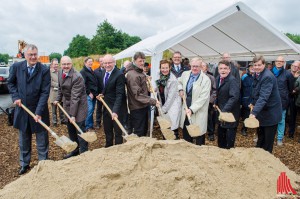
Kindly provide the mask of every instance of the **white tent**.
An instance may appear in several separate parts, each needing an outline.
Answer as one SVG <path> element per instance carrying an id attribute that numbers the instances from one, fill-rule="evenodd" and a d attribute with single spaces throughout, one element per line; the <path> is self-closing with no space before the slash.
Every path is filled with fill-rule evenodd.
<path id="1" fill-rule="evenodd" d="M 300 60 L 300 47 L 298 46 L 286 36 L 272 26 L 242 2 L 238 2 L 203 22 L 187 23 L 143 40 L 136 44 L 115 55 L 115 59 L 119 59 L 131 57 L 138 51 L 144 52 L 146 56 L 151 56 L 151 74 L 153 83 L 157 79 L 159 70 L 158 66 L 164 51 L 168 49 L 172 51 L 180 51 L 184 57 L 199 57 L 209 62 L 218 62 L 223 52 L 229 52 L 233 60 L 241 61 L 246 60 L 251 60 L 255 54 L 262 54 L 268 60 L 274 60 L 279 55 L 283 55 L 287 60 L 291 60 L 295 59 Z"/>

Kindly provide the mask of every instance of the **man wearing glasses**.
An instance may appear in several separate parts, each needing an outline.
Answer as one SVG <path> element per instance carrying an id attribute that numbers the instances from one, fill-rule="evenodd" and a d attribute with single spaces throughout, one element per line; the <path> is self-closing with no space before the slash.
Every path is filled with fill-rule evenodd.
<path id="1" fill-rule="evenodd" d="M 275 66 L 273 67 L 271 71 L 277 79 L 277 83 L 280 95 L 282 108 L 282 113 L 281 111 L 282 118 L 280 122 L 278 123 L 277 130 L 278 135 L 277 136 L 277 143 L 278 147 L 283 145 L 283 141 L 285 128 L 285 122 L 286 112 L 288 108 L 289 103 L 291 94 L 292 94 L 294 86 L 294 78 L 290 71 L 286 70 L 284 67 L 285 62 L 284 57 L 280 56 L 278 56 L 275 62 Z"/>
<path id="2" fill-rule="evenodd" d="M 12 100 L 16 106 L 14 117 L 14 127 L 19 129 L 20 164 L 21 168 L 19 172 L 19 175 L 26 173 L 30 167 L 32 134 L 35 134 L 39 161 L 48 159 L 49 140 L 48 133 L 38 122 L 38 120 L 42 120 L 46 125 L 50 125 L 48 106 L 48 101 L 50 90 L 51 81 L 49 68 L 38 61 L 38 48 L 32 44 L 27 44 L 24 51 L 26 61 L 18 62 L 12 65 L 10 69 L 10 74 L 8 80 L 8 85 Z M 21 107 L 22 104 L 35 114 L 34 119 L 24 110 Z"/>
<path id="3" fill-rule="evenodd" d="M 173 63 L 171 67 L 171 71 L 175 76 L 177 78 L 181 77 L 182 73 L 185 71 L 191 70 L 186 66 L 184 66 L 180 63 L 182 63 L 182 56 L 180 52 L 179 51 L 175 51 L 177 52 L 174 52 L 172 59 Z"/>

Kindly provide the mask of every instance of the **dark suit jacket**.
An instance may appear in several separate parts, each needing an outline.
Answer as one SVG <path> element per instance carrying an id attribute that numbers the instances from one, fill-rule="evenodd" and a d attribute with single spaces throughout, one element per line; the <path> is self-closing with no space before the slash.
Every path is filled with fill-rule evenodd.
<path id="1" fill-rule="evenodd" d="M 181 77 L 181 76 L 184 71 L 186 71 L 190 70 L 188 66 L 181 65 L 180 71 L 178 73 L 176 70 L 174 66 L 174 64 L 173 63 L 171 67 L 171 71 L 175 76 L 177 78 Z"/>
<path id="2" fill-rule="evenodd" d="M 100 80 L 101 88 L 103 88 L 102 93 L 104 96 L 104 100 L 108 105 L 112 111 L 113 112 L 118 114 L 118 116 L 122 114 L 124 114 L 124 110 L 126 110 L 125 86 L 125 78 L 124 74 L 120 72 L 117 68 L 114 68 L 108 80 L 108 82 L 106 86 L 104 88 L 103 81 L 105 77 L 105 71 L 103 71 L 102 77 Z"/>
<path id="3" fill-rule="evenodd" d="M 236 80 L 237 79 L 230 74 L 224 79 L 224 81 L 219 87 L 220 77 L 219 75 L 216 80 L 217 88 L 217 96 L 216 103 L 219 107 L 222 112 L 232 112 L 236 120 L 236 122 L 230 123 L 225 122 L 221 122 L 221 126 L 224 128 L 234 128 L 238 126 L 240 110 L 239 96 L 240 92 L 239 85 L 239 82 Z"/>
<path id="4" fill-rule="evenodd" d="M 65 79 L 62 79 L 62 70 L 59 70 L 58 74 L 58 78 L 59 86 L 58 95 L 56 100 L 60 102 L 61 102 L 62 100 L 64 109 L 66 110 L 69 115 L 75 117 L 76 121 L 76 122 L 80 122 L 85 121 L 87 114 L 88 109 L 87 102 L 87 96 L 85 92 L 85 86 L 83 78 L 81 74 L 72 68 L 69 72 Z"/>
<path id="5" fill-rule="evenodd" d="M 98 83 L 96 75 L 95 76 L 94 71 L 90 71 L 85 65 L 80 72 L 81 73 L 85 83 L 86 93 L 88 96 L 91 92 L 94 96 L 97 96 L 99 94 L 98 91 Z"/>
<path id="6" fill-rule="evenodd" d="M 13 102 L 18 99 L 21 99 L 21 102 L 34 113 L 42 117 L 42 121 L 48 125 L 50 124 L 48 106 L 47 104 L 50 92 L 51 81 L 50 72 L 49 68 L 39 62 L 37 63 L 35 68 L 31 76 L 28 76 L 27 61 L 24 61 L 13 64 L 10 69 L 10 74 L 8 80 L 8 85 L 10 93 L 12 97 Z M 15 110 L 14 119 L 14 127 L 22 131 L 26 131 L 27 126 L 29 121 L 32 128 L 31 131 L 34 132 L 44 131 L 45 130 L 40 124 L 35 122 L 31 116 L 24 110 L 20 107 L 17 106 Z"/>
<path id="7" fill-rule="evenodd" d="M 276 77 L 268 69 L 264 69 L 260 74 L 258 78 L 254 78 L 253 85 L 252 96 L 252 104 L 255 106 L 252 112 L 260 122 L 260 126 L 270 126 L 278 124 L 281 119 L 282 115 L 282 109 L 280 96 L 279 92 Z"/>
<path id="8" fill-rule="evenodd" d="M 101 80 L 100 80 L 102 77 L 103 73 L 105 73 L 105 69 L 104 69 L 100 67 L 96 69 L 95 68 L 94 73 L 97 79 L 98 93 L 102 93 L 102 89 L 104 88 L 101 87 L 102 83 L 101 85 Z"/>

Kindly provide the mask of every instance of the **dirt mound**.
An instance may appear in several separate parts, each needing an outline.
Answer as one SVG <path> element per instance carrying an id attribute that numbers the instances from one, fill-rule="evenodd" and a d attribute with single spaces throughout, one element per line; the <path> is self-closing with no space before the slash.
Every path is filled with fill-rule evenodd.
<path id="1" fill-rule="evenodd" d="M 252 148 L 237 148 L 229 150 L 223 150 L 213 146 L 196 146 L 183 141 L 159 141 L 149 138 L 141 138 L 121 145 L 108 148 L 97 149 L 67 160 L 57 161 L 42 161 L 27 174 L 4 187 L 0 192 L 0 198 L 90 198 L 206 198 L 232 198 L 269 198 L 274 198 L 276 194 L 276 187 L 277 179 L 281 172 L 286 172 L 291 181 L 293 187 L 297 188 L 295 181 L 300 181 L 300 177 L 290 170 L 275 157 L 262 149 Z"/>

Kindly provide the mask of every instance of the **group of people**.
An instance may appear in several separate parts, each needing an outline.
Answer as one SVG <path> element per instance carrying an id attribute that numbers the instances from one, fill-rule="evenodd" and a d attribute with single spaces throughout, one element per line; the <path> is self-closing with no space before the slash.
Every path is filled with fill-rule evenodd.
<path id="1" fill-rule="evenodd" d="M 154 81 L 158 98 L 151 96 L 149 83 L 150 77 L 145 69 L 145 54 L 137 51 L 133 56 L 132 62 L 126 60 L 122 69 L 116 68 L 116 61 L 112 55 L 108 54 L 100 58 L 101 67 L 95 70 L 92 69 L 93 59 L 88 56 L 84 61 L 84 66 L 80 72 L 74 70 L 71 58 L 67 56 L 63 56 L 60 61 L 61 70 L 57 59 L 52 59 L 50 69 L 38 61 L 38 47 L 29 43 L 24 50 L 26 61 L 16 63 L 11 66 L 8 84 L 13 101 L 16 106 L 14 122 L 14 127 L 19 129 L 20 163 L 21 167 L 19 174 L 23 174 L 28 171 L 31 157 L 31 142 L 32 134 L 35 133 L 39 160 L 48 160 L 49 140 L 47 131 L 37 121 L 42 120 L 45 124 L 50 125 L 50 121 L 48 109 L 48 97 L 52 107 L 52 123 L 55 127 L 58 123 L 57 112 L 57 103 L 61 104 L 71 118 L 68 122 L 60 112 L 60 123 L 66 123 L 70 139 L 78 144 L 78 148 L 65 156 L 67 158 L 83 153 L 88 150 L 88 143 L 78 135 L 78 131 L 71 122 L 76 122 L 83 132 L 89 131 L 101 126 L 102 119 L 106 138 L 105 147 L 123 143 L 122 131 L 114 120 L 118 119 L 133 133 L 140 137 L 147 135 L 148 125 L 149 107 L 160 107 L 163 113 L 169 115 L 171 122 L 171 129 L 174 133 L 176 139 L 180 139 L 178 131 L 179 127 L 183 130 L 183 139 L 198 145 L 205 145 L 205 136 L 206 132 L 210 141 L 214 140 L 215 126 L 217 122 L 218 147 L 228 149 L 234 147 L 237 128 L 239 122 L 240 112 L 243 119 L 247 117 L 255 117 L 261 122 L 257 132 L 258 136 L 257 146 L 262 148 L 272 153 L 276 131 L 278 131 L 277 144 L 282 144 L 284 132 L 285 115 L 293 100 L 295 106 L 300 103 L 296 94 L 300 91 L 299 69 L 299 62 L 294 62 L 293 67 L 297 68 L 296 73 L 292 67 L 291 72 L 284 70 L 284 57 L 280 57 L 275 61 L 276 65 L 270 70 L 265 67 L 265 59 L 258 55 L 253 58 L 253 62 L 249 65 L 248 72 L 240 78 L 239 69 L 231 62 L 229 53 L 224 53 L 214 74 L 209 71 L 208 64 L 197 57 L 191 59 L 188 65 L 182 65 L 182 56 L 180 52 L 173 52 L 172 62 L 163 59 L 159 66 L 159 78 Z M 214 110 L 217 105 L 222 112 L 233 113 L 236 122 L 215 121 L 219 114 Z M 186 127 L 191 123 L 200 126 L 197 136 L 191 136 Z M 36 115 L 33 119 L 21 106 L 23 104 Z M 107 110 L 97 98 L 101 97 L 111 110 Z M 294 135 L 295 127 L 290 126 L 290 135 Z M 95 126 L 93 116 L 96 108 L 96 122 Z M 291 110 L 289 115 L 296 115 L 296 111 Z M 242 131 L 245 136 L 247 129 L 243 127 Z M 253 110 L 248 109 L 250 104 L 254 106 Z M 297 78 L 296 85 L 296 89 L 293 84 Z"/>

